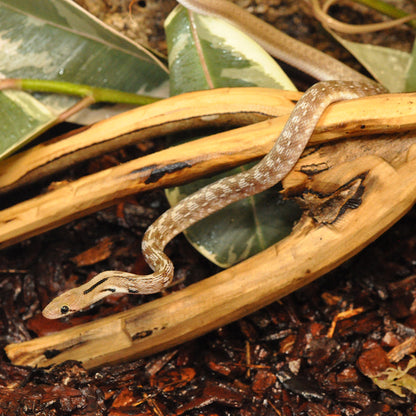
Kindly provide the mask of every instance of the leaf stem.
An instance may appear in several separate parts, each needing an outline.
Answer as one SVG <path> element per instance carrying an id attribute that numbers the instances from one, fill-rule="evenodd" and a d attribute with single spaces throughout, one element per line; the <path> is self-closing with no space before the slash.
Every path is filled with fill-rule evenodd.
<path id="1" fill-rule="evenodd" d="M 359 3 L 378 11 L 383 14 L 390 17 L 395 18 L 401 18 L 406 16 L 409 14 L 398 8 L 381 0 L 355 0 L 356 3 Z M 412 20 L 407 23 L 413 28 L 416 28 L 416 21 Z"/>
<path id="2" fill-rule="evenodd" d="M 145 105 L 161 100 L 159 98 L 120 91 L 106 88 L 94 87 L 82 84 L 78 84 L 62 81 L 55 81 L 35 79 L 5 79 L 0 81 L 0 90 L 13 88 L 14 89 L 26 90 L 38 92 L 65 94 L 86 97 L 91 97 L 94 103 L 101 102 L 118 103 L 138 105 Z"/>

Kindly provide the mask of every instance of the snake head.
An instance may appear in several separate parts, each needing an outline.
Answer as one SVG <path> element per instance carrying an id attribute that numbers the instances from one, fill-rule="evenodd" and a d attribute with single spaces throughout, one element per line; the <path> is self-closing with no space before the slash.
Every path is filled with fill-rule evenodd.
<path id="1" fill-rule="evenodd" d="M 59 296 L 55 298 L 44 308 L 42 312 L 43 316 L 49 319 L 56 319 L 72 314 L 80 309 L 80 300 L 82 295 L 80 295 L 78 288 L 74 288 L 65 292 Z"/>

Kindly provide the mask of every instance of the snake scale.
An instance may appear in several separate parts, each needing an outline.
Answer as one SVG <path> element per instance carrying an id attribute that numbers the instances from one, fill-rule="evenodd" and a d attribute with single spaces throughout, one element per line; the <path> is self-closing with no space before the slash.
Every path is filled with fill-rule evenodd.
<path id="1" fill-rule="evenodd" d="M 322 114 L 331 103 L 385 92 L 384 88 L 351 69 L 342 70 L 341 78 L 352 79 L 348 81 L 326 81 L 316 83 L 303 95 L 294 108 L 286 124 L 270 152 L 250 170 L 222 179 L 203 188 L 184 199 L 161 215 L 145 232 L 142 242 L 142 251 L 145 259 L 154 272 L 148 275 L 140 275 L 114 270 L 102 272 L 85 284 L 67 291 L 51 301 L 43 311 L 43 315 L 50 319 L 63 317 L 88 306 L 112 293 L 149 294 L 159 292 L 172 281 L 174 270 L 173 264 L 164 252 L 165 245 L 177 235 L 193 224 L 226 206 L 236 201 L 258 193 L 275 185 L 289 173 L 298 160 L 306 146 Z M 231 13 L 228 8 L 230 3 L 223 1 L 211 1 L 181 0 L 180 3 L 195 11 L 210 14 L 227 11 L 225 18 Z M 338 64 L 334 65 L 331 59 L 328 64 L 331 68 L 327 72 L 327 66 L 321 75 L 314 70 L 313 75 L 319 79 L 332 79 L 339 78 Z M 290 49 L 305 60 L 311 54 L 309 46 L 306 51 L 300 50 L 304 45 Z M 325 66 L 325 61 L 318 59 L 315 66 Z M 276 37 L 280 39 L 282 33 L 273 28 Z M 262 27 L 257 26 L 256 33 L 261 33 Z M 256 24 L 270 26 L 260 20 Z M 238 7 L 238 13 L 247 13 Z M 214 9 L 206 10 L 212 4 Z"/>

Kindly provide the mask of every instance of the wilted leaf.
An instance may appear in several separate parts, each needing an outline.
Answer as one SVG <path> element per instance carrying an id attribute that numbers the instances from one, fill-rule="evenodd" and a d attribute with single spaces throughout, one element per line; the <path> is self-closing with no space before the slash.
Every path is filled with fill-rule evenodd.
<path id="1" fill-rule="evenodd" d="M 416 394 L 416 378 L 408 373 L 411 369 L 416 368 L 416 357 L 412 356 L 404 370 L 397 368 L 389 368 L 380 374 L 374 377 L 371 377 L 374 383 L 379 387 L 383 389 L 387 389 L 392 391 L 396 394 L 401 397 L 406 397 L 402 389 L 404 388 Z"/>

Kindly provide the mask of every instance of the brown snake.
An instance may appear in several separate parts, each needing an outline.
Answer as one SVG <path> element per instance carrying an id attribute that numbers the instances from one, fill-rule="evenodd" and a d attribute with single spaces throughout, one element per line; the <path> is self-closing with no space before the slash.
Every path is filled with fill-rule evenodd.
<path id="1" fill-rule="evenodd" d="M 87 283 L 67 291 L 50 302 L 43 311 L 44 316 L 51 319 L 63 317 L 81 309 L 113 293 L 147 294 L 159 292 L 172 281 L 174 269 L 171 260 L 164 254 L 164 249 L 168 242 L 191 225 L 230 204 L 246 197 L 256 194 L 273 186 L 283 179 L 291 170 L 298 160 L 306 146 L 322 114 L 331 103 L 386 92 L 383 87 L 368 80 L 359 74 L 351 81 L 329 81 L 317 83 L 304 94 L 295 107 L 289 119 L 270 152 L 257 164 L 249 170 L 220 180 L 205 187 L 184 199 L 161 215 L 145 232 L 142 242 L 142 250 L 146 261 L 155 272 L 143 276 L 121 271 L 106 271 L 99 274 Z M 201 2 L 204 6 L 212 4 L 219 5 L 225 3 L 220 1 L 179 1 L 190 8 Z M 351 79 L 355 71 L 351 70 Z"/>

